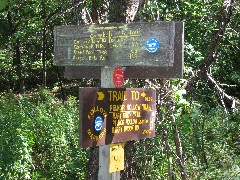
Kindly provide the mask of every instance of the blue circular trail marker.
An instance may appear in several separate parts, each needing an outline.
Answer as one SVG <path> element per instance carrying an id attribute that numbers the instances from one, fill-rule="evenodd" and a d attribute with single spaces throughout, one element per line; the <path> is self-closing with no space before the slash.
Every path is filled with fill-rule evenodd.
<path id="1" fill-rule="evenodd" d="M 94 122 L 94 127 L 96 131 L 100 131 L 101 130 L 103 126 L 103 122 L 104 122 L 102 118 L 99 116 L 97 116 Z"/>
<path id="2" fill-rule="evenodd" d="M 147 41 L 146 46 L 146 48 L 148 52 L 153 53 L 154 53 L 159 49 L 160 45 L 159 41 L 155 38 L 151 38 Z"/>

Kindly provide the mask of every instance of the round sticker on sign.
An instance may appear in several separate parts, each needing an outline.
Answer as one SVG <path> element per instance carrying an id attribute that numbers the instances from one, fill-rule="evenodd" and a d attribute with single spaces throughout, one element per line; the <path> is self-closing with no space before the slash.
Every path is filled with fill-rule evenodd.
<path id="1" fill-rule="evenodd" d="M 104 122 L 102 118 L 103 117 L 97 116 L 94 122 L 94 127 L 96 131 L 100 131 L 101 130 L 103 126 L 103 122 Z"/>
<path id="2" fill-rule="evenodd" d="M 146 48 L 148 52 L 153 53 L 154 53 L 159 49 L 160 45 L 159 41 L 155 38 L 151 38 L 147 41 L 146 46 Z"/>
<path id="3" fill-rule="evenodd" d="M 116 67 L 113 73 L 113 81 L 116 88 L 120 88 L 123 87 L 124 83 L 124 68 L 119 66 L 117 67 Z"/>

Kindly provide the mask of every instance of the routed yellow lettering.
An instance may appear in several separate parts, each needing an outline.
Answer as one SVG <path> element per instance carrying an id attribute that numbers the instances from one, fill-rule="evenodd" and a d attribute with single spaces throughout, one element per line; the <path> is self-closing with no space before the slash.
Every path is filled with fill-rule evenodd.
<path id="1" fill-rule="evenodd" d="M 110 101 L 123 101 L 127 100 L 126 97 L 126 91 L 111 91 L 109 90 L 108 92 L 110 96 Z"/>
<path id="2" fill-rule="evenodd" d="M 131 91 L 132 96 L 132 100 L 139 100 L 140 94 L 138 91 Z"/>

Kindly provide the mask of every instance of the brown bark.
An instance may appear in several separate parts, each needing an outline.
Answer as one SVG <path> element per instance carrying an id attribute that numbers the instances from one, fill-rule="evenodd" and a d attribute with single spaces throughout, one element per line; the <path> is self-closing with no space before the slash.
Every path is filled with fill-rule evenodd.
<path id="1" fill-rule="evenodd" d="M 42 33 L 42 45 L 41 58 L 43 67 L 42 70 L 42 86 L 45 87 L 46 87 L 46 42 L 47 44 L 46 39 L 47 41 L 46 33 L 47 29 L 46 31 L 46 23 L 47 25 L 46 16 L 47 18 L 46 13 L 46 6 L 44 2 L 41 2 L 42 12 L 42 19 L 44 20 L 43 24 Z"/>
<path id="2" fill-rule="evenodd" d="M 127 179 L 129 180 L 133 180 L 136 175 L 135 168 L 136 163 L 135 160 L 135 146 L 134 141 L 128 141 L 125 146 L 124 149 L 124 157 L 125 155 L 124 162 L 125 160 L 124 165 L 124 169 L 121 173 L 121 179 L 123 180 Z"/>
<path id="3" fill-rule="evenodd" d="M 240 106 L 240 102 L 235 98 L 225 93 L 225 91 L 220 87 L 219 82 L 218 84 L 216 80 L 214 80 L 214 78 L 210 75 L 212 74 L 207 74 L 207 77 L 214 86 L 215 88 L 219 93 L 220 94 L 222 95 L 223 99 L 227 101 L 228 103 L 232 104 L 232 109 L 235 110 L 236 108 L 236 107 Z"/>
<path id="4" fill-rule="evenodd" d="M 176 124 L 175 126 L 176 122 L 174 115 L 171 115 L 172 119 L 172 121 L 175 137 L 174 141 L 176 148 L 176 154 L 178 158 L 177 159 L 179 166 L 180 171 L 182 180 L 186 180 L 187 178 L 187 174 L 184 166 L 184 162 L 183 155 L 182 146 L 181 142 L 180 135 L 177 125 Z"/>
<path id="5" fill-rule="evenodd" d="M 183 164 L 183 162 L 181 158 L 176 154 L 178 153 L 175 153 L 173 149 L 169 143 L 166 138 L 165 138 L 163 142 L 164 142 L 168 150 L 170 150 L 171 154 L 175 157 L 175 162 L 176 160 L 178 164 L 180 169 L 181 174 L 181 178 L 183 179 L 187 179 L 187 176 L 185 168 Z M 174 177 L 172 173 L 170 175 L 171 180 L 172 179 L 174 179 Z"/>
<path id="6" fill-rule="evenodd" d="M 168 172 L 169 178 L 170 180 L 174 180 L 174 175 L 172 171 L 170 158 L 170 154 L 169 150 L 170 150 L 169 146 L 170 146 L 167 140 L 167 136 L 168 134 L 167 130 L 166 130 L 162 132 L 162 141 L 165 145 L 166 153 L 167 153 L 168 167 Z"/>
<path id="7" fill-rule="evenodd" d="M 94 180 L 98 179 L 99 163 L 99 147 L 92 147 L 89 149 L 89 153 L 88 157 L 89 161 L 88 162 L 86 175 L 85 179 L 90 180 Z M 92 6 L 91 11 L 92 9 L 91 15 L 91 19 L 94 20 L 92 23 L 97 23 L 98 19 L 97 14 L 98 7 L 97 6 L 97 1 L 95 0 L 92 1 Z M 86 22 L 87 22 L 86 18 L 85 21 Z"/>
<path id="8" fill-rule="evenodd" d="M 78 19 L 80 12 L 78 9 L 79 9 L 76 5 L 78 2 L 78 0 L 73 0 L 72 2 L 73 8 L 72 13 L 73 11 L 73 16 L 72 23 L 73 25 L 77 25 L 78 23 L 78 21 L 79 17 Z"/>
<path id="9" fill-rule="evenodd" d="M 229 0 L 225 1 L 226 5 L 221 8 L 221 14 L 218 20 L 217 26 L 216 30 L 217 29 L 213 35 L 213 40 L 210 45 L 208 56 L 205 57 L 203 62 L 199 65 L 198 69 L 200 69 L 202 70 L 197 73 L 204 73 L 205 76 L 206 74 L 206 72 L 212 64 L 217 59 L 215 59 L 217 52 L 218 47 L 220 44 L 224 36 L 225 31 L 228 24 L 232 15 L 233 7 L 234 0 Z"/>
<path id="10" fill-rule="evenodd" d="M 139 5 L 139 0 L 110 0 L 109 3 L 109 13 L 108 15 L 110 24 L 112 22 L 124 23 L 129 22 L 133 20 Z M 128 180 L 134 179 L 135 173 L 135 155 L 134 157 L 135 151 L 135 146 L 134 141 L 131 141 L 126 143 L 124 150 L 125 157 L 124 161 L 125 161 L 124 165 L 125 169 L 121 172 L 121 179 L 130 179 Z"/>
<path id="11" fill-rule="evenodd" d="M 88 162 L 86 175 L 85 179 L 88 180 L 94 180 L 98 179 L 98 175 L 99 163 L 99 148 L 97 147 L 93 147 L 95 148 L 90 148 L 89 153 L 89 160 Z"/>
<path id="12" fill-rule="evenodd" d="M 133 19 L 138 8 L 139 2 L 138 0 L 109 0 L 108 15 L 108 19 L 109 23 L 113 22 L 124 23 L 128 22 L 130 16 L 132 20 Z M 127 142 L 125 146 L 125 169 L 121 174 L 121 179 L 133 179 L 135 170 L 134 169 L 135 165 L 135 161 L 134 154 L 135 148 L 134 141 L 130 141 L 132 142 Z M 96 179 L 98 178 L 98 174 L 93 172 L 93 171 L 98 172 L 99 161 L 98 154 L 99 154 L 98 147 L 94 148 L 90 148 L 89 160 L 88 169 L 86 179 Z M 99 1 L 94 0 L 92 3 L 91 14 L 91 18 L 93 23 L 99 23 L 99 19 L 103 18 L 98 16 L 101 16 L 104 12 L 105 14 L 106 9 L 103 9 L 102 4 L 99 4 Z"/>

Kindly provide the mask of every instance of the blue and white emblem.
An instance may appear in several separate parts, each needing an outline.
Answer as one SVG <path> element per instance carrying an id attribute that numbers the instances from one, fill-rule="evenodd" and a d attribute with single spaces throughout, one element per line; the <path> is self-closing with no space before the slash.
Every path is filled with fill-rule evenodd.
<path id="1" fill-rule="evenodd" d="M 159 41 L 155 38 L 151 38 L 147 41 L 146 46 L 146 48 L 148 52 L 153 53 L 154 53 L 159 49 L 160 45 Z"/>
<path id="2" fill-rule="evenodd" d="M 94 127 L 96 131 L 100 131 L 101 130 L 103 126 L 103 122 L 104 122 L 102 118 L 99 116 L 97 116 L 94 122 Z"/>

